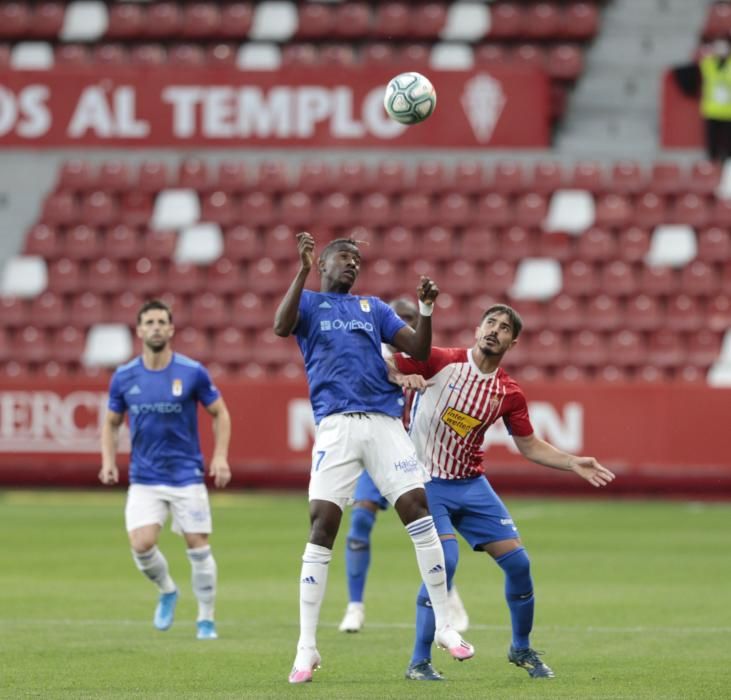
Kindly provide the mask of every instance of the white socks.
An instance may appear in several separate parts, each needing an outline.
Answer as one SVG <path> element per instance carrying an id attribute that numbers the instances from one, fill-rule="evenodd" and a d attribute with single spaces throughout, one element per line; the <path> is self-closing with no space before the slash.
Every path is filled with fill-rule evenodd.
<path id="1" fill-rule="evenodd" d="M 197 620 L 213 620 L 216 593 L 217 575 L 217 563 L 212 555 L 210 544 L 203 547 L 192 549 L 187 549 L 187 555 L 190 561 L 192 570 L 192 588 L 199 607 Z"/>
<path id="2" fill-rule="evenodd" d="M 151 547 L 153 548 L 139 554 L 132 549 L 132 555 L 138 569 L 157 586 L 158 590 L 162 593 L 170 593 L 176 591 L 176 586 L 169 573 L 168 564 L 164 556 L 156 546 Z"/>
<path id="3" fill-rule="evenodd" d="M 437 631 L 448 624 L 446 570 L 444 554 L 431 514 L 408 524 L 406 528 L 414 544 L 418 564 L 420 572 L 430 598 L 435 617 L 435 626 Z"/>
<path id="4" fill-rule="evenodd" d="M 307 543 L 302 559 L 302 566 L 300 580 L 300 636 L 297 647 L 316 647 L 316 633 L 321 605 L 325 594 L 328 572 L 328 565 L 332 557 L 332 550 L 318 545 Z"/>

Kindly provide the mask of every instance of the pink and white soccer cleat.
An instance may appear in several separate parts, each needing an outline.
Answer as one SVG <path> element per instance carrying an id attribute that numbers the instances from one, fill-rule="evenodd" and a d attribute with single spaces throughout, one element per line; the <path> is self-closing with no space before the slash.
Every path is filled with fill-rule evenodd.
<path id="1" fill-rule="evenodd" d="M 463 661 L 472 658 L 475 652 L 474 647 L 469 643 L 465 641 L 457 631 L 447 624 L 439 630 L 435 635 L 435 641 L 438 647 L 447 650 L 453 658 L 459 661 Z"/>
<path id="2" fill-rule="evenodd" d="M 298 649 L 297 655 L 291 672 L 288 677 L 289 683 L 295 684 L 311 682 L 314 671 L 320 667 L 321 659 L 320 655 L 316 649 L 312 647 L 303 647 Z"/>

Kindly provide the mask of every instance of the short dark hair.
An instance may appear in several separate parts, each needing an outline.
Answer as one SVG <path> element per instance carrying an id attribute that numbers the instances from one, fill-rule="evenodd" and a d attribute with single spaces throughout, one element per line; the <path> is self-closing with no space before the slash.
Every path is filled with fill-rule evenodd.
<path id="1" fill-rule="evenodd" d="M 490 314 L 497 313 L 501 313 L 505 314 L 509 317 L 513 330 L 513 339 L 516 339 L 521 333 L 523 326 L 523 321 L 520 315 L 511 307 L 505 304 L 492 304 L 484 313 L 480 322 L 481 324 Z"/>
<path id="2" fill-rule="evenodd" d="M 173 324 L 173 315 L 170 306 L 161 300 L 159 299 L 152 299 L 145 302 L 140 308 L 137 315 L 137 325 L 141 324 L 142 317 L 145 313 L 151 310 L 158 310 L 167 311 L 169 322 Z"/>
<path id="3" fill-rule="evenodd" d="M 337 250 L 347 245 L 353 246 L 358 250 L 358 242 L 351 238 L 337 238 L 328 243 L 322 250 L 320 254 L 320 259 L 324 259 Z"/>

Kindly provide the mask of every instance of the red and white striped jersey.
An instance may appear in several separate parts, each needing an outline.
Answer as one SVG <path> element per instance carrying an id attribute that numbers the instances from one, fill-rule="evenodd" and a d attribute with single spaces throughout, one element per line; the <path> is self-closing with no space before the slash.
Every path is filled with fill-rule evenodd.
<path id="1" fill-rule="evenodd" d="M 525 397 L 519 386 L 501 367 L 489 374 L 482 373 L 473 360 L 470 349 L 432 347 L 430 358 L 422 363 L 402 354 L 395 354 L 394 358 L 399 371 L 408 374 L 420 374 L 433 382 L 422 395 L 417 395 L 412 408 L 410 435 L 416 447 L 417 455 L 432 476 L 445 479 L 469 478 L 485 473 L 482 461 L 484 432 L 501 417 L 512 435 L 524 437 L 533 434 Z"/>

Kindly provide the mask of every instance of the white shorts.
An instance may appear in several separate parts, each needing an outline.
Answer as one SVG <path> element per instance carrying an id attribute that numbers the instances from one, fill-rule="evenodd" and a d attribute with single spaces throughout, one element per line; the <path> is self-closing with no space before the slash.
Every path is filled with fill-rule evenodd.
<path id="1" fill-rule="evenodd" d="M 399 419 L 378 413 L 333 414 L 323 419 L 317 427 L 312 454 L 312 463 L 309 487 L 309 500 L 328 500 L 343 508 L 352 497 L 358 479 L 363 469 L 367 470 L 382 495 L 392 504 L 403 494 L 416 488 L 423 488 L 423 484 L 430 479 L 425 469 L 416 456 L 415 448 Z"/>
<path id="2" fill-rule="evenodd" d="M 212 521 L 207 489 L 204 484 L 196 484 L 180 487 L 157 485 L 133 484 L 129 486 L 125 511 L 125 519 L 127 531 L 154 524 L 164 527 L 168 514 L 172 512 L 172 531 L 176 533 L 208 534 L 212 533 Z"/>

